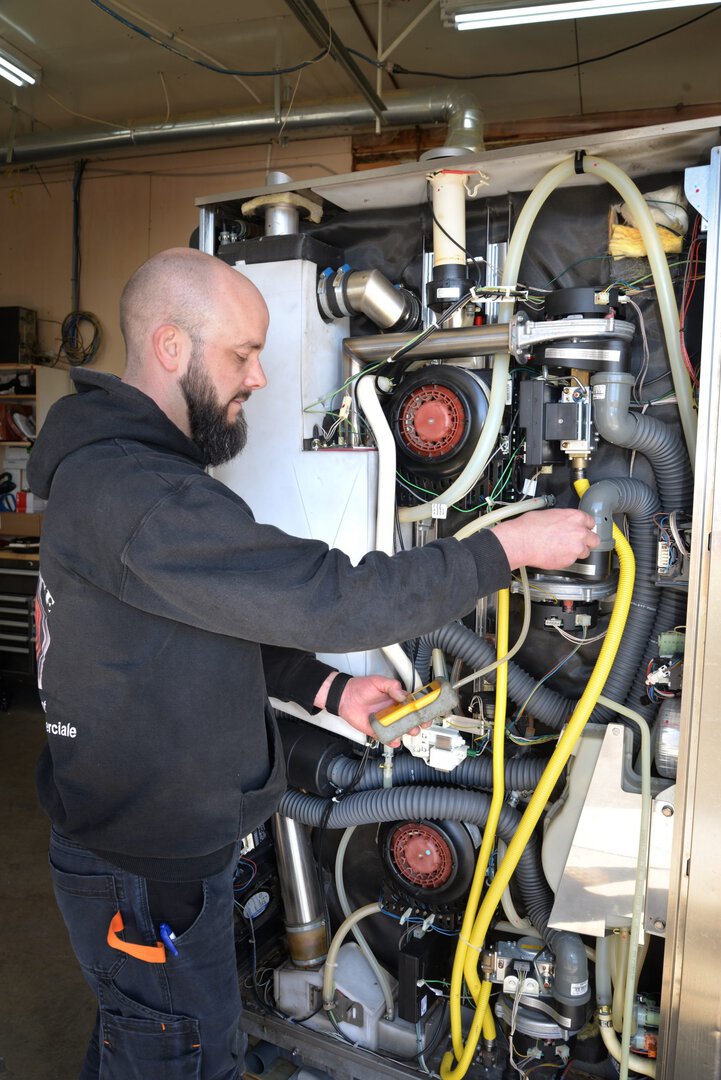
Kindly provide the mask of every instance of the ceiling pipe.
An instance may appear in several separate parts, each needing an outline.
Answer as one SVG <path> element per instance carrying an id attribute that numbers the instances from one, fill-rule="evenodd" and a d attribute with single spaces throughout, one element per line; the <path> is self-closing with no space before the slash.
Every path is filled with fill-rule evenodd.
<path id="1" fill-rule="evenodd" d="M 0 157 L 7 162 L 19 163 L 34 162 L 51 158 L 96 155 L 118 150 L 154 148 L 186 141 L 205 139 L 231 139 L 236 137 L 273 136 L 281 126 L 272 110 L 256 110 L 210 119 L 181 121 L 174 124 L 150 124 L 127 128 L 35 134 L 16 137 L 14 142 L 0 147 Z M 385 127 L 407 127 L 421 124 L 446 123 L 449 128 L 449 141 L 472 152 L 483 150 L 483 121 L 481 108 L 476 98 L 467 92 L 431 90 L 421 92 L 389 94 L 386 100 Z M 354 99 L 294 108 L 283 122 L 284 132 L 325 128 L 344 128 L 349 126 L 372 125 L 376 116 L 368 104 Z"/>

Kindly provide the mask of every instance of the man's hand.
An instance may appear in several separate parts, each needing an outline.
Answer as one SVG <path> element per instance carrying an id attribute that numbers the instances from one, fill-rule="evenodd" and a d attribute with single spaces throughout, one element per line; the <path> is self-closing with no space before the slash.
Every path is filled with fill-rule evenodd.
<path id="1" fill-rule="evenodd" d="M 503 547 L 512 571 L 525 564 L 551 570 L 558 570 L 588 556 L 601 542 L 593 530 L 595 523 L 593 517 L 586 513 L 575 509 L 547 509 L 530 513 L 499 523 L 493 531 Z"/>
<path id="2" fill-rule="evenodd" d="M 379 675 L 372 675 L 364 677 L 354 677 L 346 684 L 340 700 L 339 715 L 355 729 L 373 739 L 377 738 L 370 727 L 369 716 L 395 702 L 402 702 L 406 696 L 406 691 L 397 679 Z M 328 691 L 336 673 L 332 673 L 323 683 L 316 696 L 314 704 L 320 708 L 324 708 Z M 400 739 L 390 744 L 395 747 L 400 746 Z M 415 729 L 411 734 L 417 734 L 419 729 Z"/>

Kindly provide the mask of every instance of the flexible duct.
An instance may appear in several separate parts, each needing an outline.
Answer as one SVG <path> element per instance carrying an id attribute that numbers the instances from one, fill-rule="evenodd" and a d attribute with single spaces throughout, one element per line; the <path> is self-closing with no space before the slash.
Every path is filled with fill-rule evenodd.
<path id="1" fill-rule="evenodd" d="M 491 806 L 491 798 L 485 794 L 442 787 L 394 787 L 351 794 L 332 806 L 329 817 L 327 800 L 292 790 L 286 792 L 280 802 L 279 813 L 305 825 L 335 829 L 343 829 L 359 825 L 402 820 L 449 819 L 485 826 Z M 567 981 L 584 981 L 577 965 L 581 962 L 585 971 L 586 958 L 583 945 L 578 936 L 565 931 L 551 930 L 548 926 L 553 897 L 542 870 L 539 844 L 535 835 L 531 835 L 518 860 L 517 878 L 521 895 L 534 924 L 557 955 L 557 980 L 561 994 Z M 521 821 L 520 812 L 507 804 L 502 804 L 496 832 L 509 845 Z M 576 995 L 574 1004 L 581 1000 Z"/>
<path id="2" fill-rule="evenodd" d="M 614 445 L 637 451 L 647 457 L 652 467 L 658 488 L 662 507 L 667 512 L 678 509 L 688 512 L 692 508 L 693 480 L 686 448 L 676 432 L 662 421 L 637 412 L 630 412 L 630 397 L 635 378 L 630 374 L 618 372 L 599 372 L 592 377 L 594 423 L 601 438 Z"/>
<path id="3" fill-rule="evenodd" d="M 47 159 L 52 157 L 85 155 L 112 150 L 173 144 L 183 141 L 213 138 L 236 141 L 240 135 L 254 138 L 277 134 L 280 124 L 275 110 L 249 110 L 238 114 L 207 119 L 140 125 L 130 128 L 49 133 L 20 136 L 2 147 L 3 160 L 19 162 Z M 427 91 L 384 95 L 386 127 L 411 126 L 424 123 L 447 122 L 449 127 L 448 138 L 454 140 L 453 145 L 475 152 L 483 147 L 483 120 L 479 103 L 468 93 L 431 89 Z M 293 130 L 370 125 L 375 123 L 375 114 L 369 105 L 357 98 L 310 106 L 296 106 L 283 118 L 283 127 L 288 134 Z"/>
<path id="4" fill-rule="evenodd" d="M 633 213 L 634 220 L 643 240 L 652 274 L 663 327 L 667 352 L 689 459 L 695 463 L 697 421 L 689 375 L 685 367 L 682 356 L 679 317 L 666 255 L 663 250 L 656 225 L 648 205 L 640 191 L 623 170 L 607 160 L 593 156 L 584 156 L 583 167 L 585 173 L 599 176 L 615 187 Z"/>
<path id="5" fill-rule="evenodd" d="M 433 768 L 422 760 L 409 754 L 397 753 L 394 758 L 393 775 L 393 786 L 439 783 L 485 791 L 492 790 L 492 762 L 490 757 L 480 756 L 464 760 L 451 772 L 443 773 Z M 504 772 L 506 790 L 515 791 L 530 791 L 534 789 L 543 771 L 545 764 L 544 760 L 525 755 L 519 755 L 506 761 Z M 358 758 L 340 756 L 328 764 L 328 781 L 342 791 L 351 783 L 358 769 Z M 383 786 L 382 769 L 367 768 L 355 786 L 356 791 L 372 790 Z"/>
<path id="6" fill-rule="evenodd" d="M 667 263 L 650 211 L 637 187 L 620 168 L 601 158 L 586 156 L 582 159 L 584 172 L 599 176 L 616 188 L 632 208 L 647 251 L 657 293 L 668 354 L 689 456 L 692 461 L 695 456 L 696 419 L 688 374 L 685 370 L 680 349 L 679 319 Z M 464 497 L 482 475 L 499 432 L 505 406 L 505 385 L 509 369 L 509 353 L 499 352 L 494 355 L 493 373 L 487 418 L 479 440 L 463 472 L 440 497 L 428 503 L 400 510 L 401 521 L 416 521 L 431 517 L 431 505 L 449 505 Z M 561 163 L 547 173 L 532 191 L 522 210 L 510 241 L 502 281 L 503 285 L 517 285 L 522 257 L 530 230 L 538 213 L 550 194 L 574 174 L 577 161 L 570 159 Z M 509 323 L 514 305 L 507 302 L 499 304 L 499 323 Z"/>
<path id="7" fill-rule="evenodd" d="M 512 661 L 508 665 L 508 690 L 510 698 L 516 702 L 522 702 L 534 691 L 534 715 L 553 730 L 560 730 L 574 706 L 574 702 L 543 685 L 537 687 L 537 680 Z M 478 668 L 495 661 L 494 647 L 461 622 L 449 624 L 420 639 L 422 646 L 439 647 L 453 656 L 462 659 L 469 667 Z M 488 680 L 494 683 L 494 673 L 489 673 Z"/>
<path id="8" fill-rule="evenodd" d="M 648 460 L 653 470 L 660 498 L 661 509 L 669 512 L 676 509 L 689 512 L 693 502 L 693 479 L 687 451 L 682 441 L 672 428 L 657 419 L 630 410 L 630 398 L 633 376 L 624 373 L 604 372 L 593 376 L 591 382 L 594 389 L 594 422 L 601 437 L 610 443 L 642 453 Z M 657 604 L 657 613 L 649 628 L 645 648 L 639 655 L 630 684 L 623 694 L 609 688 L 608 694 L 618 700 L 623 699 L 627 706 L 641 711 L 645 719 L 650 720 L 655 710 L 651 703 L 644 703 L 646 698 L 645 674 L 649 661 L 656 655 L 658 635 L 685 620 L 686 598 L 672 589 L 663 589 Z M 655 568 L 655 554 L 648 572 L 652 581 Z M 641 552 L 642 564 L 649 561 L 646 552 Z M 638 746 L 638 737 L 634 728 L 634 745 Z M 626 671 L 630 670 L 630 663 L 625 663 Z M 639 622 L 634 614 L 632 621 Z"/>
<path id="9" fill-rule="evenodd" d="M 618 700 L 625 700 L 635 689 L 634 680 L 637 675 L 642 679 L 645 666 L 639 676 L 639 669 L 646 650 L 656 645 L 652 634 L 658 621 L 659 592 L 652 583 L 655 565 L 655 538 L 653 516 L 660 508 L 656 494 L 642 481 L 624 478 L 613 478 L 593 485 L 583 499 L 580 507 L 596 517 L 626 512 L 629 518 L 631 545 L 637 556 L 638 573 L 635 580 L 631 605 L 623 638 L 623 649 L 619 651 L 606 683 L 606 694 Z M 508 667 L 509 696 L 517 703 L 524 702 L 533 691 L 533 715 L 554 731 L 560 730 L 575 705 L 574 701 L 543 685 L 537 686 L 537 680 L 512 661 Z M 493 661 L 494 647 L 461 623 L 452 623 L 420 639 L 420 650 L 438 647 L 472 667 L 480 667 Z M 592 719 L 607 721 L 611 714 L 609 710 L 597 708 Z M 662 597 L 663 610 L 660 617 L 667 621 L 669 604 L 676 601 Z M 491 671 L 487 676 L 492 683 L 495 679 Z M 664 629 L 670 624 L 664 620 Z"/>
<path id="10" fill-rule="evenodd" d="M 605 684 L 604 693 L 609 697 L 623 702 L 628 696 L 648 643 L 656 617 L 659 601 L 659 589 L 655 586 L 656 548 L 656 531 L 653 518 L 660 510 L 659 496 L 647 485 L 639 480 L 624 478 L 613 478 L 593 484 L 581 498 L 580 509 L 592 515 L 598 522 L 605 518 L 610 523 L 614 515 L 626 513 L 629 523 L 629 538 L 636 560 L 636 573 L 630 609 L 623 636 L 621 649 Z M 592 717 L 594 721 L 607 722 L 613 714 L 607 709 L 597 707 Z"/>

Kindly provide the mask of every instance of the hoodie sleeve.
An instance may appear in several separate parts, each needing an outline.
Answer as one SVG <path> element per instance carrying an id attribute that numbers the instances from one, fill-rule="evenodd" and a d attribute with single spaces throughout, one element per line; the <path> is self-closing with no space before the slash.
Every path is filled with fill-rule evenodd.
<path id="1" fill-rule="evenodd" d="M 284 648 L 277 646 L 263 645 L 261 649 L 264 673 L 269 695 L 284 701 L 295 701 L 312 714 L 320 711 L 314 705 L 316 694 L 328 675 L 336 669 L 318 660 L 313 654 L 300 650 Z"/>
<path id="2" fill-rule="evenodd" d="M 470 612 L 477 597 L 507 586 L 511 576 L 503 548 L 488 529 L 463 542 L 446 539 L 390 556 L 372 550 L 355 567 L 344 553 L 319 541 L 293 537 L 270 525 L 256 523 L 240 502 L 215 481 L 204 483 L 193 480 L 169 492 L 145 516 L 124 548 L 120 598 L 135 607 L 216 633 L 313 652 L 339 652 L 365 650 L 417 636 Z"/>

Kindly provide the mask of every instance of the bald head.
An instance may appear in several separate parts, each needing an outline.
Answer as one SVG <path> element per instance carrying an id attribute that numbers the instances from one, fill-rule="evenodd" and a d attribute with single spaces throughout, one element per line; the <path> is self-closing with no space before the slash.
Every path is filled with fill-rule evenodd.
<path id="1" fill-rule="evenodd" d="M 242 406 L 253 391 L 266 385 L 260 361 L 268 326 L 268 312 L 262 297 L 250 280 L 218 259 L 194 250 L 177 248 L 161 252 L 144 263 L 129 280 L 120 299 L 120 320 L 127 356 L 124 380 L 152 398 L 177 426 L 200 443 L 201 437 L 196 437 L 193 417 L 200 397 L 222 427 L 242 422 Z"/>
<path id="2" fill-rule="evenodd" d="M 148 356 L 154 331 L 163 324 L 171 324 L 186 332 L 195 343 L 202 343 L 208 321 L 216 315 L 218 305 L 229 293 L 240 303 L 263 303 L 259 293 L 249 280 L 217 259 L 195 250 L 183 248 L 172 248 L 159 253 L 143 263 L 126 284 L 120 299 L 120 326 L 125 341 L 128 371 L 134 375 L 139 374 Z"/>

